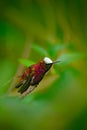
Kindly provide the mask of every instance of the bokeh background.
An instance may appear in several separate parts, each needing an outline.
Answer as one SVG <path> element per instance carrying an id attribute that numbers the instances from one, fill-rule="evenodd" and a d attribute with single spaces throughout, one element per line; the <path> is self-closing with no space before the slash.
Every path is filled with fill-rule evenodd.
<path id="1" fill-rule="evenodd" d="M 53 0 L 13 0 L 15 1 L 7 0 L 0 0 L 0 129 L 3 130 L 57 130 L 87 130 L 87 4 L 86 0 L 59 0 L 61 1 Z M 25 68 L 33 63 L 37 62 L 45 56 L 47 56 L 54 60 L 58 59 L 62 61 L 61 63 L 54 66 L 41 82 L 37 89 L 23 99 L 18 96 L 16 92 L 14 94 L 12 90 L 14 88 L 18 78 L 22 73 Z"/>

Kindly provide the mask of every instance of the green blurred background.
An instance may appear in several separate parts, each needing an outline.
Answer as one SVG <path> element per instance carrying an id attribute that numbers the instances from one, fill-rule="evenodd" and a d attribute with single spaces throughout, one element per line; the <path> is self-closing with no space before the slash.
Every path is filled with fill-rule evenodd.
<path id="1" fill-rule="evenodd" d="M 0 130 L 62 130 L 87 130 L 87 4 L 86 0 L 59 0 L 61 1 L 53 0 L 13 0 L 15 1 L 7 0 L 1 0 L 0 3 Z M 12 91 L 17 81 L 17 77 L 22 74 L 25 67 L 37 62 L 45 56 L 47 56 L 54 60 L 58 59 L 62 61 L 60 64 L 54 66 L 41 82 L 37 89 L 23 99 L 19 98 L 15 92 L 13 95 Z"/>

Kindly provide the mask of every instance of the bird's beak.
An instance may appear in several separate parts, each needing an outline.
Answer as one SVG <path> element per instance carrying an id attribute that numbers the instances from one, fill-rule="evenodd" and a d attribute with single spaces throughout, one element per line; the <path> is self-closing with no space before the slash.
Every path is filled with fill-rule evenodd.
<path id="1" fill-rule="evenodd" d="M 53 64 L 60 63 L 62 61 L 53 61 Z"/>

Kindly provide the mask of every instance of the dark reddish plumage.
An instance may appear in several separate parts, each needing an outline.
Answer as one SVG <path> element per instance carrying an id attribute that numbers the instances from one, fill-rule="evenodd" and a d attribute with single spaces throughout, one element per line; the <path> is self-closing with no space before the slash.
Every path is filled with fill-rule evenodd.
<path id="1" fill-rule="evenodd" d="M 35 86 L 36 87 L 42 79 L 45 74 L 50 68 L 52 65 L 52 63 L 48 64 L 46 64 L 43 60 L 38 63 L 31 66 L 26 69 L 20 79 L 18 85 L 17 83 L 16 88 L 19 88 L 18 91 L 19 92 L 22 94 L 23 93 L 28 90 L 26 89 L 29 89 L 30 85 L 33 86 Z M 32 91 L 32 89 L 28 92 L 28 93 Z"/>

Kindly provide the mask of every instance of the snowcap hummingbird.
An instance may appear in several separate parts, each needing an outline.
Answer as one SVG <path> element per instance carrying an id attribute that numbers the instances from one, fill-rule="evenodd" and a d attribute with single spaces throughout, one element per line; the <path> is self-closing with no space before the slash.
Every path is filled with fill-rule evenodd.
<path id="1" fill-rule="evenodd" d="M 61 61 L 52 61 L 50 58 L 46 57 L 39 62 L 28 67 L 21 76 L 17 85 L 16 84 L 16 88 L 18 88 L 18 92 L 24 96 L 28 94 L 34 90 L 43 78 L 47 71 L 51 68 L 53 64 L 60 62 Z"/>

